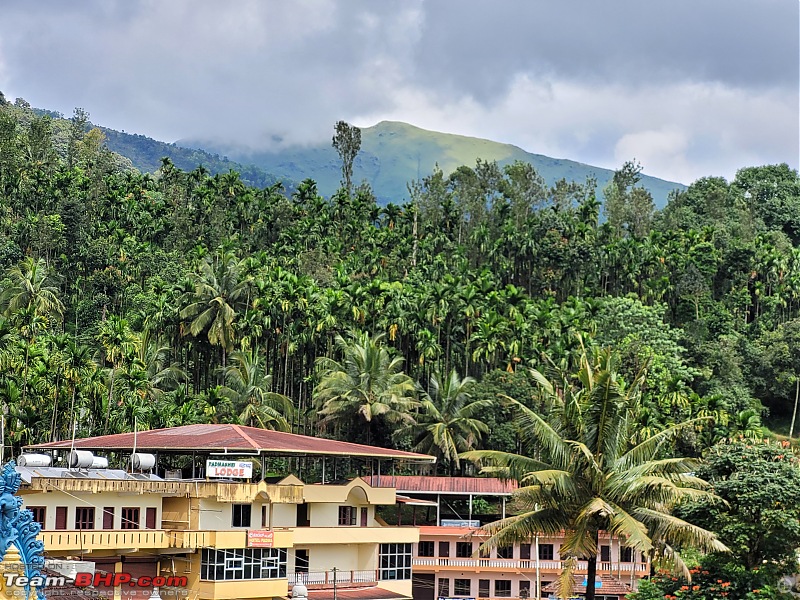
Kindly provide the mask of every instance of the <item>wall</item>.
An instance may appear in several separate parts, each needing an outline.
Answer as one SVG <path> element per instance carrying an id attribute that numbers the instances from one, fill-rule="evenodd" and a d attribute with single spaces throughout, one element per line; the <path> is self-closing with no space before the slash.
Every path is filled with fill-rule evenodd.
<path id="1" fill-rule="evenodd" d="M 293 504 L 273 504 L 273 518 L 274 522 L 271 527 L 296 527 L 297 506 Z"/>
<path id="2" fill-rule="evenodd" d="M 35 506 L 46 506 L 46 517 L 44 530 L 55 530 L 56 520 L 56 507 L 67 506 L 67 530 L 75 529 L 75 508 L 95 507 L 95 529 L 102 529 L 103 523 L 103 507 L 114 507 L 114 529 L 121 529 L 121 507 L 140 507 L 140 529 L 145 527 L 146 508 L 153 507 L 157 509 L 156 529 L 161 529 L 161 505 L 162 499 L 159 495 L 137 494 L 98 493 L 94 494 L 82 493 L 72 493 L 68 494 L 60 491 L 53 491 L 49 493 L 22 494 L 24 507 Z"/>

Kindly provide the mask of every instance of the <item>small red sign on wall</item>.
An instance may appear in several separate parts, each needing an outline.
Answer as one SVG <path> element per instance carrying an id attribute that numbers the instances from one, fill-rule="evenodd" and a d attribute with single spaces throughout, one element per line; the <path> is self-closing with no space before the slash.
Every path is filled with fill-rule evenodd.
<path id="1" fill-rule="evenodd" d="M 274 544 L 274 531 L 264 530 L 248 530 L 247 535 L 247 547 L 271 548 Z"/>

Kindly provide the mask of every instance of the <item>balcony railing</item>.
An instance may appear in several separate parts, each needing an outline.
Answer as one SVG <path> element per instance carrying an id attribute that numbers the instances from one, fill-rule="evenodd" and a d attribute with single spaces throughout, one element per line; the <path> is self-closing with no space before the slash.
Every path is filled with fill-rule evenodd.
<path id="1" fill-rule="evenodd" d="M 312 588 L 322 589 L 323 588 L 332 588 L 335 580 L 337 586 L 342 586 L 368 584 L 376 584 L 378 580 L 378 572 L 375 570 L 338 570 L 334 573 L 333 571 L 313 572 L 303 572 L 289 573 L 288 576 L 289 585 L 302 584 Z"/>
<path id="2" fill-rule="evenodd" d="M 480 569 L 502 569 L 535 570 L 537 566 L 537 560 L 494 559 L 486 558 L 455 558 L 413 557 L 413 567 L 442 567 Z M 644 573 L 649 572 L 649 565 L 645 563 L 625 563 L 597 562 L 597 573 Z M 562 571 L 566 561 L 555 560 L 538 560 L 540 570 Z M 585 573 L 588 565 L 587 561 L 577 561 L 577 572 Z"/>
<path id="3" fill-rule="evenodd" d="M 194 550 L 210 545 L 210 539 L 214 532 L 198 531 L 180 531 L 145 529 L 135 530 L 50 530 L 40 532 L 38 539 L 44 543 L 46 551 L 87 550 L 131 548 L 144 549 L 165 549 L 170 548 Z"/>

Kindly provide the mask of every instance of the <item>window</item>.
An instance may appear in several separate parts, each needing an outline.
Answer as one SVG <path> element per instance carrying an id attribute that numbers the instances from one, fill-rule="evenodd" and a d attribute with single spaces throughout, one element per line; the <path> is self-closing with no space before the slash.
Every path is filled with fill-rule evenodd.
<path id="1" fill-rule="evenodd" d="M 261 506 L 261 527 L 264 528 L 268 527 L 268 505 L 265 504 Z"/>
<path id="2" fill-rule="evenodd" d="M 438 557 L 450 557 L 450 542 L 444 541 L 439 541 L 439 552 Z"/>
<path id="3" fill-rule="evenodd" d="M 553 560 L 554 556 L 554 549 L 553 544 L 539 544 L 539 560 Z"/>
<path id="4" fill-rule="evenodd" d="M 360 510 L 360 526 L 363 527 L 367 527 L 369 522 L 368 515 L 368 508 L 363 506 Z"/>
<path id="5" fill-rule="evenodd" d="M 531 581 L 527 580 L 521 580 L 519 583 L 519 596 L 521 599 L 526 598 L 530 598 Z"/>
<path id="6" fill-rule="evenodd" d="M 494 592 L 495 597 L 511 597 L 511 580 L 506 580 L 500 579 L 495 581 L 494 588 L 495 594 Z"/>
<path id="7" fill-rule="evenodd" d="M 46 521 L 46 507 L 40 506 L 33 507 L 27 507 L 32 513 L 33 517 L 33 521 L 37 523 L 44 529 Z"/>
<path id="8" fill-rule="evenodd" d="M 418 556 L 423 557 L 434 557 L 434 541 L 420 541 L 418 544 Z"/>
<path id="9" fill-rule="evenodd" d="M 479 591 L 478 596 L 481 598 L 486 598 L 490 597 L 490 580 L 484 579 L 479 579 Z"/>
<path id="10" fill-rule="evenodd" d="M 633 562 L 633 552 L 632 548 L 626 547 L 621 547 L 621 562 L 625 562 L 628 563 Z"/>
<path id="11" fill-rule="evenodd" d="M 275 548 L 260 548 L 256 549 L 231 549 L 225 550 L 203 549 L 201 563 L 201 580 L 216 581 L 266 579 L 277 579 L 286 577 L 286 550 Z"/>
<path id="12" fill-rule="evenodd" d="M 450 596 L 450 582 L 449 578 L 442 578 L 440 577 L 438 581 L 438 585 L 437 589 L 439 598 L 446 598 Z"/>
<path id="13" fill-rule="evenodd" d="M 463 558 L 468 558 L 472 557 L 473 550 L 473 546 L 471 542 L 456 542 L 456 557 Z"/>
<path id="14" fill-rule="evenodd" d="M 232 527 L 242 527 L 249 528 L 251 524 L 251 512 L 252 508 L 250 504 L 233 504 L 232 509 Z"/>
<path id="15" fill-rule="evenodd" d="M 355 526 L 357 517 L 357 508 L 350 506 L 340 506 L 339 508 L 338 521 L 339 526 Z"/>
<path id="16" fill-rule="evenodd" d="M 454 596 L 471 596 L 471 579 L 454 579 Z"/>
<path id="17" fill-rule="evenodd" d="M 95 525 L 95 511 L 94 507 L 78 507 L 75 511 L 75 530 L 81 530 L 94 529 Z"/>
<path id="18" fill-rule="evenodd" d="M 409 543 L 390 543 L 392 544 L 381 543 L 379 553 L 379 578 L 382 580 L 411 580 L 412 545 Z"/>
<path id="19" fill-rule="evenodd" d="M 513 559 L 513 546 L 509 545 L 507 546 L 499 546 L 497 549 L 497 558 L 506 559 Z"/>
<path id="20" fill-rule="evenodd" d="M 601 545 L 600 550 L 601 550 L 600 555 L 600 561 L 603 562 L 610 562 L 610 546 L 608 545 Z"/>
<path id="21" fill-rule="evenodd" d="M 123 507 L 121 510 L 121 529 L 140 529 L 140 509 L 137 507 Z"/>
<path id="22" fill-rule="evenodd" d="M 531 557 L 531 544 L 520 544 L 520 560 L 529 560 Z"/>

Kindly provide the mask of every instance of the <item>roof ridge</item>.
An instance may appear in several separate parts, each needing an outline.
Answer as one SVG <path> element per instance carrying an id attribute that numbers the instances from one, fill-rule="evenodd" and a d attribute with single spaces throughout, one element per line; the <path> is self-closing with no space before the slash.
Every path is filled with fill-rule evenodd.
<path id="1" fill-rule="evenodd" d="M 244 431 L 241 426 L 236 424 L 232 424 L 235 431 L 240 435 L 256 450 L 260 450 L 260 446 Z"/>

